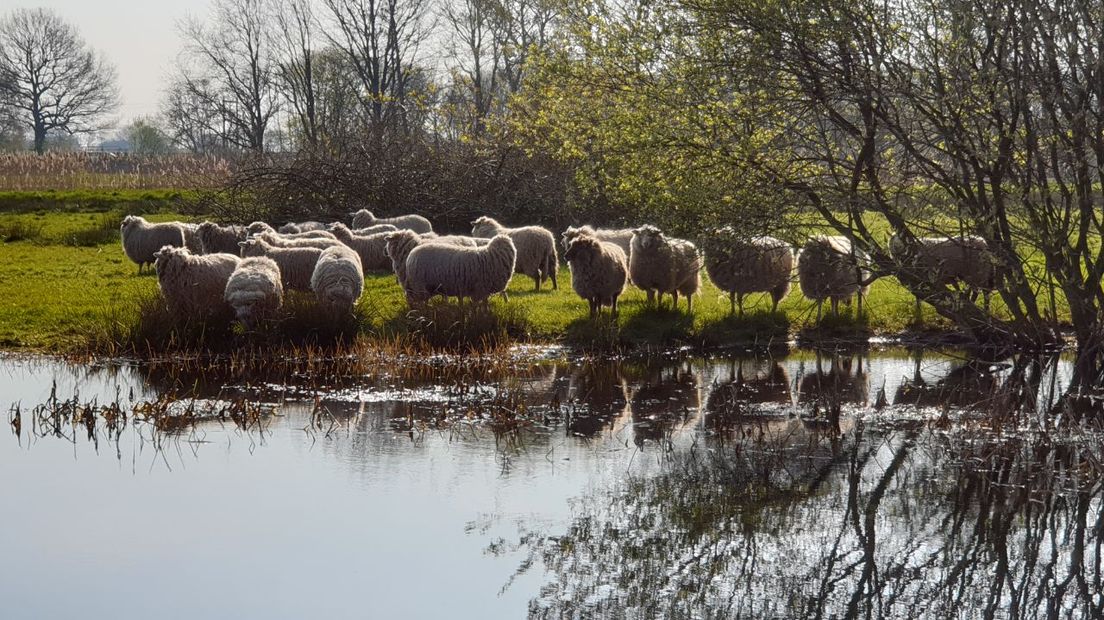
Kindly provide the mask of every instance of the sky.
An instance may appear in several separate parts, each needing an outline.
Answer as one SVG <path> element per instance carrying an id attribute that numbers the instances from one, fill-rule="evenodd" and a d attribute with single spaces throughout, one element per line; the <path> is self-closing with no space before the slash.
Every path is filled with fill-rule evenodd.
<path id="1" fill-rule="evenodd" d="M 176 27 L 177 22 L 189 15 L 204 17 L 208 12 L 210 0 L 40 0 L 33 2 L 4 2 L 3 12 L 13 8 L 30 8 L 41 7 L 55 10 L 62 18 L 76 26 L 85 40 L 116 68 L 121 103 L 115 115 L 122 126 L 137 116 L 155 115 L 158 111 L 163 89 L 182 46 Z"/>

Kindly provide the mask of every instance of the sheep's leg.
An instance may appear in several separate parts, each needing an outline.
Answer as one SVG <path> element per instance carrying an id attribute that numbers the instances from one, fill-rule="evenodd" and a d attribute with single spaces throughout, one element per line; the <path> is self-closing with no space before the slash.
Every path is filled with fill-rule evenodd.
<path id="1" fill-rule="evenodd" d="M 652 305 L 654 301 L 654 291 L 651 289 L 647 289 L 646 292 L 646 296 L 647 296 L 646 300 L 648 305 Z"/>
<path id="2" fill-rule="evenodd" d="M 830 302 L 832 316 L 838 316 L 839 310 L 839 298 L 833 297 Z"/>
<path id="3" fill-rule="evenodd" d="M 501 293 L 502 298 L 504 302 L 508 302 L 509 300 L 508 294 L 506 290 L 504 289 Z"/>
<path id="4" fill-rule="evenodd" d="M 730 316 L 736 313 L 736 307 L 735 292 L 729 292 L 730 304 Z"/>
<path id="5" fill-rule="evenodd" d="M 816 301 L 817 307 L 817 311 L 816 322 L 820 322 L 822 318 L 822 314 L 823 298 Z"/>
<path id="6" fill-rule="evenodd" d="M 538 293 L 541 288 L 542 277 L 539 272 L 532 276 L 534 280 L 535 284 L 535 289 Z"/>
<path id="7" fill-rule="evenodd" d="M 612 301 L 611 310 L 611 317 L 617 317 L 619 313 L 618 308 L 618 298 L 614 297 Z"/>
<path id="8" fill-rule="evenodd" d="M 916 324 L 920 324 L 922 319 L 921 308 L 921 301 L 919 297 L 915 297 L 914 321 Z"/>
<path id="9" fill-rule="evenodd" d="M 857 318 L 861 318 L 863 314 L 863 294 L 861 290 L 857 294 Z"/>
<path id="10" fill-rule="evenodd" d="M 737 300 L 739 311 L 739 316 L 742 318 L 744 314 L 743 293 L 738 293 L 737 296 Z"/>
<path id="11" fill-rule="evenodd" d="M 990 310 L 990 304 L 991 292 L 987 290 L 982 292 L 983 304 L 983 310 L 988 314 Z"/>
<path id="12" fill-rule="evenodd" d="M 692 302 L 693 296 L 689 294 L 686 295 L 686 296 L 688 308 L 688 314 L 692 314 Z M 741 305 L 741 316 L 742 314 L 742 303 Z"/>
<path id="13" fill-rule="evenodd" d="M 590 317 L 593 321 L 597 317 L 599 308 L 598 303 L 596 299 L 588 299 L 590 310 Z"/>
<path id="14" fill-rule="evenodd" d="M 671 292 L 673 301 L 672 302 L 672 310 L 677 312 L 678 308 L 677 309 L 678 304 L 679 294 L 677 290 Z"/>

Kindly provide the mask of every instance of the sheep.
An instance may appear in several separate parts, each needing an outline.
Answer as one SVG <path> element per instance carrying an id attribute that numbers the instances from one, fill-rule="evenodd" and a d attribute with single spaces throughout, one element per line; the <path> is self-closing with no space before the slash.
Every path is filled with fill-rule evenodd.
<path id="1" fill-rule="evenodd" d="M 277 231 L 282 234 L 293 234 L 317 231 L 325 231 L 326 225 L 320 222 L 314 221 L 307 221 L 298 223 L 292 222 L 288 223 L 280 227 Z"/>
<path id="2" fill-rule="evenodd" d="M 332 315 L 337 316 L 350 313 L 363 292 L 364 276 L 360 258 L 354 250 L 342 244 L 322 251 L 315 266 L 311 279 L 311 288 L 320 304 Z"/>
<path id="3" fill-rule="evenodd" d="M 792 247 L 777 238 L 767 236 L 753 237 L 747 240 L 736 238 L 735 233 L 729 226 L 715 232 L 705 251 L 705 268 L 710 279 L 720 289 L 728 293 L 730 301 L 730 314 L 734 314 L 739 307 L 739 315 L 743 316 L 743 296 L 749 293 L 769 292 L 772 300 L 772 312 L 777 312 L 778 304 L 789 293 L 795 260 Z"/>
<path id="4" fill-rule="evenodd" d="M 279 266 L 270 258 L 261 256 L 242 259 L 227 281 L 223 298 L 234 311 L 237 319 L 248 329 L 252 328 L 259 320 L 282 307 L 284 293 Z"/>
<path id="5" fill-rule="evenodd" d="M 618 314 L 617 302 L 626 285 L 628 269 L 628 260 L 620 246 L 611 242 L 606 242 L 583 232 L 574 236 L 566 249 L 564 257 L 570 266 L 573 288 L 578 295 L 589 302 L 591 319 L 597 318 L 602 306 L 610 306 L 612 317 Z"/>
<path id="6" fill-rule="evenodd" d="M 244 227 L 235 225 L 221 226 L 208 220 L 199 225 L 197 234 L 202 254 L 223 253 L 237 254 L 240 250 L 238 243 L 244 240 L 248 235 L 248 230 Z"/>
<path id="7" fill-rule="evenodd" d="M 558 263 L 555 240 L 553 234 L 545 228 L 537 226 L 528 226 L 517 228 L 505 228 L 491 217 L 481 216 L 472 222 L 472 237 L 490 238 L 500 234 L 508 235 L 514 243 L 517 253 L 515 268 L 516 272 L 532 277 L 538 292 L 545 278 L 550 278 L 554 290 L 558 289 L 557 277 Z"/>
<path id="8" fill-rule="evenodd" d="M 490 240 L 479 238 L 452 235 L 439 237 L 432 233 L 420 235 L 408 230 L 400 230 L 388 234 L 385 238 L 385 251 L 390 260 L 394 271 L 400 285 L 404 285 L 406 270 L 406 260 L 412 250 L 421 244 L 430 242 L 469 247 L 481 247 L 489 244 Z"/>
<path id="9" fill-rule="evenodd" d="M 582 234 L 588 234 L 595 237 L 601 241 L 612 243 L 619 245 L 627 258 L 631 251 L 631 241 L 633 233 L 633 229 L 601 229 L 595 228 L 589 225 L 585 225 L 580 227 L 568 227 L 562 234 L 562 243 L 565 250 L 573 239 Z"/>
<path id="10" fill-rule="evenodd" d="M 266 232 L 289 239 L 310 238 L 322 238 L 333 239 L 334 237 L 328 230 L 313 230 L 295 233 L 281 233 L 264 222 L 257 221 L 250 224 L 247 228 L 249 236 L 255 236 Z"/>
<path id="11" fill-rule="evenodd" d="M 797 259 L 800 288 L 803 294 L 817 303 L 817 321 L 821 320 L 823 300 L 830 297 L 832 314 L 837 316 L 839 302 L 843 301 L 849 304 L 852 296 L 858 294 L 858 312 L 862 314 L 862 298 L 868 287 L 862 282 L 869 276 L 869 272 L 862 266 L 868 262 L 868 256 L 860 250 L 854 250 L 851 242 L 847 237 L 819 235 L 811 238 L 806 242 Z"/>
<path id="12" fill-rule="evenodd" d="M 360 257 L 363 269 L 367 271 L 388 271 L 392 269 L 392 262 L 389 258 L 386 251 L 386 238 L 392 232 L 382 232 L 364 236 L 355 234 L 342 224 L 335 224 L 332 231 L 338 241 L 354 250 Z"/>
<path id="13" fill-rule="evenodd" d="M 517 251 L 509 236 L 497 235 L 485 247 L 468 247 L 435 243 L 422 244 L 412 250 L 406 261 L 406 282 L 404 287 L 409 304 L 425 301 L 434 295 L 455 296 L 462 302 L 464 297 L 469 297 L 474 302 L 485 302 L 492 295 L 505 292 L 514 271 Z"/>
<path id="14" fill-rule="evenodd" d="M 150 223 L 140 216 L 129 215 L 124 217 L 120 225 L 121 240 L 123 251 L 129 259 L 138 264 L 138 271 L 140 275 L 144 266 L 155 262 L 155 255 L 163 246 L 185 247 L 186 238 L 184 226 L 180 222 Z"/>
<path id="15" fill-rule="evenodd" d="M 254 237 L 240 243 L 242 257 L 266 256 L 272 259 L 279 267 L 283 284 L 286 289 L 304 291 L 310 291 L 310 281 L 317 261 L 323 250 L 318 248 L 286 248 L 274 246 L 267 243 L 261 238 Z"/>
<path id="16" fill-rule="evenodd" d="M 342 244 L 342 242 L 332 236 L 327 238 L 319 238 L 289 237 L 283 234 L 266 232 L 256 236 L 270 245 L 278 247 L 306 247 L 324 249 Z"/>
<path id="17" fill-rule="evenodd" d="M 372 212 L 365 209 L 361 209 L 351 214 L 352 229 L 361 229 L 381 224 L 389 224 L 401 229 L 411 230 L 418 233 L 425 233 L 432 232 L 432 225 L 429 220 L 422 216 L 413 214 L 387 218 L 376 218 Z"/>
<path id="18" fill-rule="evenodd" d="M 924 237 L 916 239 L 916 244 L 910 247 L 898 235 L 894 235 L 889 242 L 890 253 L 907 269 L 913 269 L 937 286 L 948 286 L 960 281 L 967 287 L 971 301 L 975 300 L 978 289 L 982 292 L 984 309 L 988 312 L 991 292 L 996 288 L 996 261 L 985 240 L 979 236 L 947 237 Z M 919 318 L 921 299 L 915 298 L 915 313 Z"/>
<path id="19" fill-rule="evenodd" d="M 194 254 L 186 248 L 166 245 L 156 252 L 154 265 L 158 276 L 159 288 L 171 312 L 182 318 L 205 317 L 225 307 L 223 297 L 227 282 L 241 259 L 232 254 L 220 253 L 199 256 Z"/>
<path id="20" fill-rule="evenodd" d="M 656 226 L 647 225 L 634 229 L 629 258 L 629 276 L 633 284 L 646 291 L 648 304 L 652 303 L 654 298 L 661 304 L 664 292 L 673 295 L 673 306 L 676 310 L 679 293 L 687 297 L 688 313 L 692 312 L 692 296 L 697 293 L 701 285 L 700 271 L 702 264 L 700 253 L 694 244 L 685 240 L 665 236 Z"/>
<path id="21" fill-rule="evenodd" d="M 355 234 L 363 236 L 384 232 L 394 232 L 400 229 L 391 224 L 377 224 L 366 228 L 354 229 L 351 231 Z M 331 225 L 331 231 L 334 225 Z"/>
<path id="22" fill-rule="evenodd" d="M 185 241 L 185 247 L 190 250 L 193 254 L 203 254 L 202 244 L 201 244 L 198 233 L 199 225 L 194 223 L 182 222 L 180 223 L 184 227 Z"/>

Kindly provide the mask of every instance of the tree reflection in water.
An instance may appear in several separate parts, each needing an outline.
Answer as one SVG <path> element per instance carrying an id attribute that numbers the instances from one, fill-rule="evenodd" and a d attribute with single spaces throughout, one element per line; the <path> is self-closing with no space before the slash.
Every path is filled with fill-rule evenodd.
<path id="1" fill-rule="evenodd" d="M 530 608 L 534 617 L 628 617 L 993 618 L 1100 617 L 1104 616 L 1101 481 L 1104 435 L 1082 423 L 1101 415 L 1084 416 L 1085 400 L 1051 402 L 1042 417 L 1037 398 L 1047 364 L 1026 359 L 998 378 L 982 364 L 958 366 L 921 396 L 939 407 L 938 394 L 956 406 L 983 393 L 985 402 L 1001 407 L 951 426 L 865 415 L 835 428 L 806 425 L 793 418 L 747 420 L 756 431 L 729 433 L 726 439 L 671 453 L 662 474 L 633 476 L 619 489 L 582 499 L 576 517 L 564 533 L 527 532 L 520 543 L 531 555 L 524 567 L 544 565 L 549 578 Z M 863 374 L 836 365 L 821 376 L 821 385 L 848 386 L 842 379 Z M 733 394 L 732 383 L 717 386 Z M 851 383 L 844 392 L 858 397 Z"/>

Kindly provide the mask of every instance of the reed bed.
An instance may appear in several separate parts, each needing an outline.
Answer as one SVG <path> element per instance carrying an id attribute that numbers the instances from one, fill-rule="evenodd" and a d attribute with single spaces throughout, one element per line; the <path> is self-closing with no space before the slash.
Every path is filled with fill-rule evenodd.
<path id="1" fill-rule="evenodd" d="M 220 187 L 228 181 L 233 169 L 233 162 L 225 158 L 207 155 L 178 154 L 157 156 L 107 153 L 57 152 L 40 155 L 22 152 L 0 154 L 0 190 L 23 191 L 94 189 L 110 190 L 180 188 L 203 189 Z"/>

